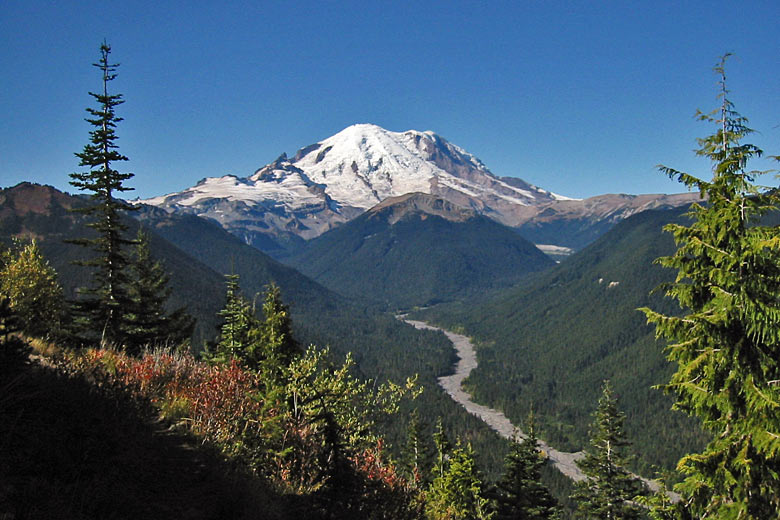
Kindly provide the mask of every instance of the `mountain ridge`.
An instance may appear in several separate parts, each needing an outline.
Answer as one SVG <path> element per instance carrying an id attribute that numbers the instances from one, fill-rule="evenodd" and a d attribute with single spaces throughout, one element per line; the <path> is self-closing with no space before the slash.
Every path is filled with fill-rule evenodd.
<path id="1" fill-rule="evenodd" d="M 542 189 L 516 177 L 497 177 L 477 157 L 433 132 L 412 130 L 393 132 L 372 124 L 355 124 L 319 142 L 300 148 L 291 158 L 284 154 L 247 177 L 231 175 L 204 178 L 194 186 L 181 191 L 135 202 L 157 206 L 172 212 L 196 215 L 212 219 L 245 242 L 278 258 L 301 244 L 349 221 L 387 199 L 418 192 L 442 198 L 456 205 L 471 209 L 503 224 L 516 228 L 527 238 L 536 243 L 581 248 L 618 221 L 651 205 L 670 207 L 694 201 L 694 194 L 600 196 L 587 199 L 573 199 Z M 579 228 L 582 232 L 580 237 L 572 236 Z"/>
<path id="2" fill-rule="evenodd" d="M 510 228 L 492 220 L 471 209 L 461 207 L 439 197 L 422 193 L 413 193 L 388 199 L 351 221 L 307 242 L 293 255 L 283 260 L 334 291 L 349 297 L 369 299 L 395 309 L 431 304 L 481 294 L 491 289 L 510 286 L 534 272 L 546 269 L 554 264 L 550 258 Z"/>

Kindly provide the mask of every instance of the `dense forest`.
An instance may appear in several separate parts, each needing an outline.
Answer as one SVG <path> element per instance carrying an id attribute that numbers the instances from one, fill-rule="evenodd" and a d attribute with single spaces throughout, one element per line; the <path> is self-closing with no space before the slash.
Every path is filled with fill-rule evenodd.
<path id="1" fill-rule="evenodd" d="M 172 217 L 132 206 L 118 198 L 133 175 L 116 169 L 128 159 L 119 152 L 116 131 L 122 96 L 108 91 L 118 71 L 104 42 L 96 65 L 103 83 L 88 111 L 89 141 L 78 154 L 83 171 L 71 174 L 71 184 L 88 196 L 74 197 L 28 183 L 2 192 L 0 286 L 0 516 L 14 518 L 177 517 L 200 518 L 561 518 L 573 514 L 582 518 L 772 518 L 780 511 L 779 345 L 780 241 L 777 228 L 759 220 L 779 205 L 776 194 L 756 189 L 747 162 L 763 152 L 742 141 L 751 131 L 728 99 L 723 59 L 716 68 L 722 84 L 720 110 L 700 117 L 717 127 L 696 152 L 714 164 L 711 182 L 667 167 L 663 172 L 700 191 L 706 201 L 682 215 L 641 214 L 618 229 L 620 257 L 606 253 L 606 237 L 582 254 L 483 305 L 481 315 L 444 306 L 427 311 L 429 318 L 461 327 L 478 339 L 480 365 L 467 384 L 476 398 L 504 409 L 529 435 L 506 444 L 438 390 L 435 378 L 450 371 L 454 355 L 442 334 L 414 330 L 369 303 L 349 301 L 195 217 Z M 669 467 L 679 456 L 676 495 L 649 492 L 629 470 L 636 449 L 648 452 L 643 460 Z M 587 478 L 572 487 L 550 469 L 536 435 L 585 450 L 578 465 Z M 571 309 L 576 315 L 551 312 L 562 291 L 575 291 L 585 307 Z M 561 332 L 571 323 L 590 324 L 577 332 L 583 345 L 595 337 L 596 350 L 577 350 Z M 671 414 L 648 390 L 652 384 L 664 386 L 679 413 Z M 672 271 L 652 270 L 640 280 L 632 269 L 650 256 Z M 654 353 L 653 333 L 668 339 L 668 366 Z M 613 302 L 615 313 L 587 317 L 597 299 Z M 643 240 L 664 221 L 667 239 Z M 623 309 L 641 307 L 649 324 L 638 322 Z M 659 283 L 679 308 L 649 292 Z M 662 450 L 673 435 L 683 453 Z M 184 243 L 199 241 L 195 256 L 183 252 Z M 518 389 L 518 398 L 507 398 L 506 384 Z M 536 384 L 544 376 L 561 386 Z"/>
<path id="2" fill-rule="evenodd" d="M 685 208 L 670 210 L 649 210 L 628 218 L 583 251 L 531 280 L 482 302 L 457 303 L 433 308 L 417 313 L 419 317 L 460 330 L 474 339 L 480 363 L 466 382 L 467 387 L 478 400 L 502 410 L 515 422 L 522 420 L 532 409 L 536 413 L 540 436 L 561 450 L 578 451 L 588 443 L 591 408 L 598 398 L 602 381 L 609 378 L 627 416 L 626 431 L 633 442 L 637 457 L 631 466 L 645 475 L 653 475 L 657 469 L 672 470 L 680 456 L 703 446 L 704 436 L 697 424 L 682 413 L 671 411 L 672 399 L 652 387 L 669 380 L 672 370 L 639 308 L 646 305 L 673 314 L 676 307 L 660 293 L 651 294 L 654 288 L 673 279 L 674 274 L 652 263 L 654 259 L 674 252 L 674 239 L 660 228 L 666 224 L 689 222 Z"/>

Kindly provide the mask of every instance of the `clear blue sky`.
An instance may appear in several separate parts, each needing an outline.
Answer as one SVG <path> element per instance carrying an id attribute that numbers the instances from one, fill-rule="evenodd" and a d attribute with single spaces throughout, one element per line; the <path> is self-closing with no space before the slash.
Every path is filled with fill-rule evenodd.
<path id="1" fill-rule="evenodd" d="M 711 71 L 720 54 L 733 52 L 727 71 L 736 106 L 761 133 L 753 141 L 771 154 L 780 154 L 780 2 L 718 1 L 541 1 L 360 1 L 150 2 L 3 0 L 0 4 L 0 187 L 27 180 L 69 190 L 68 173 L 80 170 L 74 155 L 88 140 L 84 108 L 93 105 L 87 91 L 100 89 L 99 72 L 90 65 L 97 60 L 100 42 L 106 37 L 121 68 L 111 87 L 127 99 L 117 112 L 126 119 L 118 127 L 120 150 L 131 159 L 120 168 L 135 174 L 128 197 L 147 197 L 187 188 L 205 176 L 247 175 L 279 156 L 330 136 L 350 124 L 370 122 L 394 131 L 432 130 L 479 157 L 496 175 L 512 175 L 565 195 L 583 197 L 609 192 L 642 193 L 683 191 L 654 169 L 660 163 L 708 176 L 708 163 L 694 158 L 695 138 L 711 132 L 707 125 L 693 121 L 695 108 L 714 109 L 717 79 Z"/>

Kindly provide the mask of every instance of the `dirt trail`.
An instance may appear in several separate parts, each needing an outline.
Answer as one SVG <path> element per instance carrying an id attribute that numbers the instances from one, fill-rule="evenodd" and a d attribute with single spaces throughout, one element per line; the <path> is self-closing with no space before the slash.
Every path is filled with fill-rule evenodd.
<path id="1" fill-rule="evenodd" d="M 397 317 L 418 329 L 434 330 L 443 332 L 454 345 L 459 359 L 455 367 L 455 374 L 438 378 L 439 384 L 453 399 L 460 404 L 469 412 L 479 418 L 503 437 L 511 440 L 516 435 L 523 439 L 527 436 L 505 416 L 502 412 L 474 402 L 471 395 L 462 389 L 462 383 L 477 366 L 476 352 L 469 338 L 420 321 L 410 320 L 403 316 Z M 546 453 L 553 464 L 561 473 L 575 481 L 579 481 L 586 478 L 574 462 L 583 457 L 583 452 L 563 452 L 551 447 L 546 442 L 539 440 L 539 447 Z M 640 477 L 654 492 L 659 490 L 658 482 Z M 673 500 L 680 498 L 674 493 L 669 493 Z"/>

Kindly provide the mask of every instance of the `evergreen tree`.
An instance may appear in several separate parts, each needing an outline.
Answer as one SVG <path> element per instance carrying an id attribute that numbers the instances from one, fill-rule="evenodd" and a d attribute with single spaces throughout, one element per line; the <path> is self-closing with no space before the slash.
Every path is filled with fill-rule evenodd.
<path id="1" fill-rule="evenodd" d="M 470 445 L 463 447 L 458 443 L 444 465 L 441 475 L 434 478 L 428 490 L 427 497 L 426 512 L 428 517 L 436 520 L 481 519 L 493 518 L 495 513 L 488 510 L 488 499 L 484 497 L 482 478 L 476 467 L 473 450 Z"/>
<path id="2" fill-rule="evenodd" d="M 262 370 L 270 377 L 278 378 L 281 373 L 281 369 L 289 364 L 296 357 L 301 355 L 302 351 L 292 334 L 292 324 L 289 309 L 282 301 L 280 288 L 272 282 L 266 289 L 262 308 L 264 319 L 259 325 L 249 333 L 249 341 L 247 357 L 254 365 L 261 365 Z"/>
<path id="3" fill-rule="evenodd" d="M 780 513 L 780 385 L 780 230 L 776 227 L 760 225 L 759 218 L 778 206 L 777 192 L 758 189 L 752 182 L 761 172 L 747 170 L 748 160 L 761 156 L 763 150 L 741 141 L 752 132 L 746 119 L 736 111 L 726 88 L 725 55 L 714 69 L 720 78 L 720 108 L 709 114 L 698 113 L 699 119 L 716 125 L 715 133 L 699 140 L 697 154 L 711 160 L 713 175 L 709 182 L 665 166 L 662 171 L 693 189 L 698 189 L 706 203 L 692 206 L 690 226 L 668 225 L 679 247 L 675 255 L 658 259 L 662 265 L 678 270 L 676 281 L 666 287 L 666 294 L 677 300 L 687 314 L 681 317 L 668 316 L 643 308 L 650 322 L 656 325 L 657 335 L 672 340 L 667 349 L 669 360 L 677 363 L 677 369 L 666 389 L 677 397 L 676 407 L 703 420 L 703 426 L 714 434 L 703 453 L 685 456 L 677 466 L 687 477 L 676 489 L 683 497 L 679 510 L 681 517 L 758 519 L 777 518 Z"/>
<path id="4" fill-rule="evenodd" d="M 406 442 L 401 450 L 401 457 L 399 466 L 406 478 L 412 483 L 417 486 L 423 485 L 429 481 L 432 455 L 429 445 L 426 441 L 425 435 L 426 425 L 420 418 L 418 410 L 416 409 L 411 413 L 407 433 Z"/>
<path id="5" fill-rule="evenodd" d="M 238 275 L 226 275 L 227 290 L 225 307 L 219 314 L 223 319 L 220 336 L 214 352 L 210 357 L 214 362 L 224 362 L 237 358 L 245 367 L 261 372 L 269 385 L 274 386 L 280 384 L 285 368 L 302 353 L 300 347 L 292 335 L 292 324 L 287 306 L 282 303 L 280 289 L 273 283 L 269 286 L 264 296 L 263 313 L 265 318 L 261 320 L 255 316 L 255 308 L 241 293 Z"/>
<path id="6" fill-rule="evenodd" d="M 62 317 L 65 310 L 63 291 L 57 279 L 57 274 L 44 258 L 35 240 L 25 243 L 16 239 L 12 247 L 0 254 L 0 295 L 8 299 L 10 307 L 18 318 L 20 329 L 29 335 L 44 338 L 51 337 L 59 332 Z"/>
<path id="7" fill-rule="evenodd" d="M 609 381 L 604 381 L 602 396 L 599 401 L 591 431 L 590 449 L 586 451 L 584 458 L 576 462 L 588 479 L 576 483 L 572 498 L 578 501 L 578 514 L 581 518 L 618 520 L 625 519 L 636 519 L 640 517 L 639 507 L 630 502 L 642 491 L 642 483 L 625 469 L 627 459 L 623 449 L 630 444 L 626 440 L 623 425 L 625 416 L 617 409 L 617 399 L 613 396 Z"/>
<path id="8" fill-rule="evenodd" d="M 259 329 L 259 321 L 254 315 L 249 301 L 243 296 L 239 283 L 239 274 L 225 275 L 226 283 L 226 301 L 225 306 L 218 314 L 223 320 L 218 341 L 213 352 L 208 356 L 212 362 L 224 363 L 234 359 L 238 359 L 245 363 L 249 356 L 248 351 L 250 347 L 250 332 Z M 257 331 L 253 335 L 258 336 Z"/>
<path id="9" fill-rule="evenodd" d="M 71 174 L 70 184 L 80 190 L 91 192 L 92 205 L 74 210 L 92 218 L 87 225 L 96 232 L 96 237 L 70 241 L 90 248 L 94 253 L 93 258 L 78 263 L 93 268 L 92 286 L 81 291 L 83 297 L 77 302 L 76 309 L 83 334 L 88 341 L 97 340 L 122 344 L 124 340 L 123 329 L 123 313 L 128 304 L 126 268 L 130 264 L 123 247 L 133 242 L 122 236 L 126 228 L 121 219 L 121 213 L 135 208 L 115 198 L 116 193 L 131 190 L 123 184 L 134 174 L 118 172 L 112 164 L 129 159 L 118 152 L 116 126 L 122 118 L 116 116 L 115 108 L 123 102 L 121 94 L 108 94 L 108 83 L 116 78 L 116 69 L 119 65 L 108 62 L 111 49 L 104 41 L 100 48 L 101 56 L 99 62 L 93 65 L 102 72 L 102 93 L 89 93 L 97 102 L 99 108 L 86 108 L 91 117 L 86 119 L 94 128 L 90 133 L 90 141 L 76 156 L 81 160 L 79 165 L 89 167 L 88 171 Z"/>
<path id="10" fill-rule="evenodd" d="M 506 459 L 504 474 L 496 486 L 497 519 L 539 520 L 557 518 L 559 513 L 557 502 L 552 496 L 549 491 L 541 482 L 541 470 L 548 460 L 539 452 L 533 417 L 531 414 L 528 421 L 528 437 L 521 442 L 515 440 Z"/>
<path id="11" fill-rule="evenodd" d="M 436 429 L 433 435 L 434 442 L 436 449 L 436 458 L 433 469 L 433 478 L 443 478 L 446 469 L 446 465 L 451 453 L 452 445 L 444 430 L 441 415 L 437 420 Z"/>
<path id="12" fill-rule="evenodd" d="M 135 244 L 135 249 L 130 270 L 132 274 L 128 290 L 131 304 L 125 316 L 125 327 L 126 347 L 129 352 L 137 355 L 144 346 L 161 345 L 178 345 L 189 339 L 195 322 L 182 307 L 168 314 L 165 309 L 165 303 L 170 295 L 169 278 L 160 262 L 154 261 L 151 255 L 148 235 L 139 229 Z"/>

